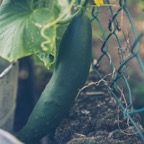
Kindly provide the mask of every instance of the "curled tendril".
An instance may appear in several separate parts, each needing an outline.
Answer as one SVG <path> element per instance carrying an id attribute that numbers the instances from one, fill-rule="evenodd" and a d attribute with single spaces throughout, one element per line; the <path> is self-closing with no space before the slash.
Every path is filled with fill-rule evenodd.
<path id="1" fill-rule="evenodd" d="M 43 51 L 47 51 L 48 49 L 46 45 L 47 43 L 48 45 L 51 41 L 50 37 L 45 33 L 47 29 L 48 29 L 59 22 L 60 21 L 64 18 L 71 9 L 74 4 L 76 0 L 72 0 L 70 4 L 68 9 L 64 9 L 66 10 L 56 19 L 50 23 L 47 24 L 43 26 L 40 33 L 41 35 L 45 40 L 45 41 L 41 43 L 41 46 Z"/>

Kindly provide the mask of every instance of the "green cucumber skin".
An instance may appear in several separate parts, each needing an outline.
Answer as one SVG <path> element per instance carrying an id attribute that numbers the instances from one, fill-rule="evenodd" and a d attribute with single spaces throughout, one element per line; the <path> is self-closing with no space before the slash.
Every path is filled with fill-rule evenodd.
<path id="1" fill-rule="evenodd" d="M 51 79 L 42 94 L 33 111 L 32 112 L 26 125 L 20 132 L 18 135 L 18 138 L 27 144 L 36 142 L 37 141 L 48 134 L 51 134 L 56 128 L 64 117 L 69 111 L 74 102 L 78 92 L 80 88 L 84 85 L 88 75 L 91 61 L 92 59 L 92 34 L 91 23 L 88 17 L 84 14 L 80 14 L 73 19 L 69 25 L 62 39 L 59 50 L 58 57 L 55 70 Z"/>

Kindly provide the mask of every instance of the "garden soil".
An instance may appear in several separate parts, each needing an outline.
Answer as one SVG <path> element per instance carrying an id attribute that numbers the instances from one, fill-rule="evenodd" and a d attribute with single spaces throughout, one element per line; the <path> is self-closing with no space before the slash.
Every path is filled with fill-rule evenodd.
<path id="1" fill-rule="evenodd" d="M 58 144 L 143 144 L 143 143 L 133 126 L 129 121 L 130 120 L 124 120 L 123 115 L 123 114 L 114 98 L 110 95 L 104 83 L 100 83 L 98 86 L 92 85 L 94 86 L 89 87 L 82 91 L 78 98 L 76 100 L 74 105 L 71 110 L 69 114 L 63 121 L 57 129 L 55 133 L 55 139 Z M 92 81 L 98 81 L 96 75 L 93 71 L 89 76 L 88 80 L 86 84 L 90 83 Z M 139 121 L 140 121 L 140 117 L 137 115 L 133 117 L 133 118 L 138 126 L 142 129 L 142 127 Z"/>

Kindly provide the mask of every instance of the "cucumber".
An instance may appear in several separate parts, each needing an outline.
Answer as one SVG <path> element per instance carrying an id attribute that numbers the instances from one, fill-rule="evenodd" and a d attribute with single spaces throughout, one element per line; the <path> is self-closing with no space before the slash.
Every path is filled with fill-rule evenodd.
<path id="1" fill-rule="evenodd" d="M 84 14 L 80 14 L 75 16 L 69 25 L 61 41 L 57 60 L 55 69 L 52 77 L 50 81 L 43 92 L 39 100 L 33 110 L 29 118 L 27 123 L 21 131 L 19 132 L 18 137 L 19 139 L 27 144 L 34 143 L 40 139 L 48 134 L 53 133 L 64 117 L 69 111 L 74 102 L 78 92 L 80 88 L 82 88 L 87 78 L 89 71 L 90 65 L 92 58 L 92 36 L 91 23 L 88 17 Z"/>

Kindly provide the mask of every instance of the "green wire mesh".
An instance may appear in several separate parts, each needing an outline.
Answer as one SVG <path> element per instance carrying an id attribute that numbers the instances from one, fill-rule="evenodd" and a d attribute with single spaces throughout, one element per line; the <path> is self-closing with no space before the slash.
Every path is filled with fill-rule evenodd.
<path id="1" fill-rule="evenodd" d="M 144 136 L 141 130 L 132 117 L 136 113 L 144 111 L 144 108 L 139 109 L 135 110 L 133 107 L 132 94 L 132 90 L 129 83 L 127 74 L 128 66 L 127 66 L 133 58 L 137 60 L 142 71 L 143 73 L 144 71 L 144 65 L 139 55 L 140 47 L 139 43 L 142 38 L 144 34 L 144 33 L 140 33 L 137 37 L 135 26 L 130 13 L 128 9 L 127 8 L 127 0 L 118 0 L 118 5 L 119 7 L 115 11 L 113 6 L 111 6 L 107 7 L 107 11 L 110 15 L 110 19 L 107 28 L 108 28 L 108 32 L 104 29 L 103 24 L 99 17 L 100 17 L 101 13 L 100 9 L 96 7 L 92 8 L 92 23 L 97 22 L 99 26 L 100 30 L 102 34 L 103 41 L 102 45 L 100 49 L 101 51 L 100 56 L 96 58 L 97 62 L 93 67 L 100 79 L 103 79 L 103 75 L 99 70 L 98 64 L 102 61 L 105 57 L 109 63 L 112 72 L 110 80 L 105 84 L 107 88 L 109 93 L 114 97 L 122 111 L 123 111 L 124 119 L 128 118 L 133 125 L 139 135 L 144 142 Z M 122 31 L 118 21 L 120 19 L 119 16 L 122 11 L 127 20 L 130 25 L 132 34 L 134 38 L 134 42 L 132 44 L 129 48 L 129 55 L 125 56 L 125 51 L 123 47 L 123 43 L 121 41 L 118 33 Z M 115 37 L 116 42 L 119 49 L 119 55 L 120 55 L 119 59 L 120 63 L 119 66 L 115 67 L 115 65 L 111 58 L 111 54 L 109 53 L 110 49 L 109 45 L 108 47 L 108 42 L 110 41 L 111 37 Z M 127 106 L 126 106 L 122 103 L 117 95 L 116 91 L 120 90 L 119 89 L 120 81 L 122 80 L 125 84 L 126 88 L 128 92 L 128 96 L 129 102 Z M 111 0 L 106 0 L 107 4 L 113 4 L 109 1 Z"/>

